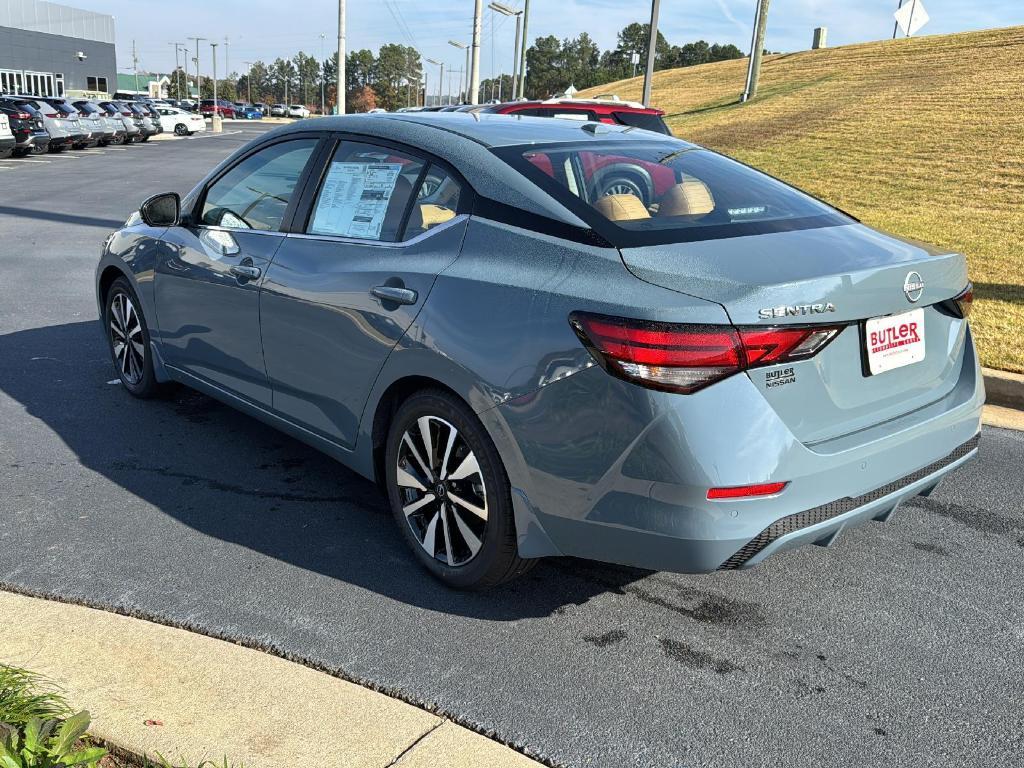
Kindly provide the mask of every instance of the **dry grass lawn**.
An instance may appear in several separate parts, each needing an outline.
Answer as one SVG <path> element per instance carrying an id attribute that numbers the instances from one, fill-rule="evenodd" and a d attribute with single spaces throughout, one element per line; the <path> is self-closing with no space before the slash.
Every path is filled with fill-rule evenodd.
<path id="1" fill-rule="evenodd" d="M 757 99 L 743 106 L 736 103 L 745 81 L 746 59 L 656 73 L 653 86 L 654 104 L 667 112 L 667 121 L 676 135 L 726 153 L 795 184 L 859 217 L 868 225 L 966 253 L 977 292 L 972 322 L 984 365 L 1024 373 L 1024 26 L 997 30 L 886 41 L 766 57 Z M 603 86 L 584 93 L 614 92 L 625 98 L 640 98 L 640 78 Z"/>

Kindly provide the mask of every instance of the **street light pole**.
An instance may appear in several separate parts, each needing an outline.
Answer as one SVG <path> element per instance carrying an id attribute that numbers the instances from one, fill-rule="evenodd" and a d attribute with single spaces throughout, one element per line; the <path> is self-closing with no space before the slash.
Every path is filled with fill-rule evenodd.
<path id="1" fill-rule="evenodd" d="M 658 20 L 660 0 L 652 0 L 652 4 L 650 24 L 650 35 L 647 54 L 647 60 L 643 88 L 642 103 L 646 106 L 650 106 L 653 75 L 656 56 L 656 47 L 658 36 Z"/>
<path id="2" fill-rule="evenodd" d="M 195 59 L 197 80 L 196 79 L 197 93 L 197 97 L 200 101 L 202 99 L 201 88 L 200 57 L 200 42 L 206 40 L 206 38 L 196 37 L 190 37 L 187 39 L 195 41 L 196 47 L 196 55 Z"/>
<path id="3" fill-rule="evenodd" d="M 213 65 L 213 111 L 211 121 L 212 131 L 216 133 L 222 131 L 222 122 L 219 110 L 218 95 L 217 85 L 218 87 L 216 60 L 217 60 L 216 51 L 217 43 L 211 42 Z"/>
<path id="4" fill-rule="evenodd" d="M 338 115 L 345 114 L 345 100 L 346 69 L 345 52 L 346 43 L 345 39 L 346 29 L 345 25 L 346 7 L 346 0 L 339 0 L 338 45 L 337 100 Z"/>
<path id="5" fill-rule="evenodd" d="M 253 62 L 244 61 L 243 64 L 248 65 L 247 86 L 247 102 L 252 105 L 251 90 L 251 82 Z"/>
<path id="6" fill-rule="evenodd" d="M 488 6 L 491 10 L 500 13 L 505 16 L 515 16 L 516 21 L 515 36 L 515 40 L 513 48 L 513 59 L 511 96 L 511 100 L 516 100 L 516 84 L 519 58 L 520 38 L 520 28 L 523 11 L 516 11 L 509 7 L 499 2 L 491 2 Z M 499 75 L 499 99 L 500 101 L 501 80 Z M 494 36 L 492 31 L 492 46 Z"/>
<path id="7" fill-rule="evenodd" d="M 440 67 L 438 86 L 437 106 L 441 105 L 441 99 L 444 71 L 444 65 L 443 63 L 431 58 L 427 58 L 425 62 Z M 424 96 L 424 106 L 427 107 L 426 100 L 427 94 L 425 85 Z"/>
<path id="8" fill-rule="evenodd" d="M 466 44 L 453 40 L 449 40 L 449 45 L 465 51 L 466 53 L 466 58 L 467 70 L 460 74 L 459 88 L 461 94 L 463 87 L 463 76 L 468 70 L 470 48 Z"/>
<path id="9" fill-rule="evenodd" d="M 321 115 L 326 115 L 325 100 L 325 79 L 324 75 L 325 63 L 323 49 L 325 36 L 322 32 L 320 35 L 320 69 L 321 111 Z"/>

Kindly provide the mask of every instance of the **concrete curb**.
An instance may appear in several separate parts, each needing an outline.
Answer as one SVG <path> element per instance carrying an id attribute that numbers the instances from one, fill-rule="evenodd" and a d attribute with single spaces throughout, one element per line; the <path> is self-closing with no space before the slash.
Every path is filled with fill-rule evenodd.
<path id="1" fill-rule="evenodd" d="M 1020 410 L 1024 410 L 1024 375 L 987 368 L 982 368 L 986 393 L 986 403 L 993 405 Z"/>
<path id="2" fill-rule="evenodd" d="M 224 641 L 146 621 L 86 607 L 0 591 L 0 662 L 40 672 L 62 688 L 73 707 L 91 710 L 93 734 L 115 748 L 154 759 L 158 752 L 170 760 L 196 764 L 207 758 L 255 768 L 314 765 L 323 768 L 466 768 L 485 765 L 497 768 L 529 768 L 542 765 L 509 748 L 427 711 L 302 665 Z"/>

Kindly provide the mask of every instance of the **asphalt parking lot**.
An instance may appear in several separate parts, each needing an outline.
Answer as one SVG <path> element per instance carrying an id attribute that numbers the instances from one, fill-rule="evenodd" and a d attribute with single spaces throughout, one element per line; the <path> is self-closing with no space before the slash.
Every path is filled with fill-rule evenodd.
<path id="1" fill-rule="evenodd" d="M 687 577 L 576 561 L 547 561 L 520 582 L 484 595 L 451 593 L 428 578 L 409 556 L 374 486 L 297 442 L 198 394 L 182 391 L 171 401 L 136 402 L 116 384 L 96 315 L 92 276 L 103 238 L 151 193 L 186 190 L 221 158 L 266 128 L 244 126 L 191 139 L 0 162 L 0 585 L 120 610 L 272 649 L 434 709 L 560 766 L 1021 765 L 1024 752 L 1024 500 L 1024 433 L 985 429 L 979 461 L 959 471 L 931 497 L 904 505 L 891 520 L 846 533 L 829 550 L 813 547 L 782 555 L 751 571 Z"/>

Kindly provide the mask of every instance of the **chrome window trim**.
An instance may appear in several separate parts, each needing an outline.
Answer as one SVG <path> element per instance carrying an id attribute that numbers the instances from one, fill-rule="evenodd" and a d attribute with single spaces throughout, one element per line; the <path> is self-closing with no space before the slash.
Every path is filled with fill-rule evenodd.
<path id="1" fill-rule="evenodd" d="M 249 233 L 281 237 L 284 237 L 287 233 L 277 230 L 261 230 L 249 228 L 237 228 L 225 227 L 217 225 L 201 224 L 195 224 L 194 227 L 201 230 L 206 230 L 223 231 L 231 233 Z"/>
<path id="2" fill-rule="evenodd" d="M 414 245 L 456 224 L 469 219 L 469 214 L 464 213 L 456 215 L 451 219 L 428 230 L 413 238 L 403 241 L 385 241 L 355 238 L 336 235 L 297 233 L 281 233 L 290 238 L 313 240 L 376 247 L 406 247 Z"/>

